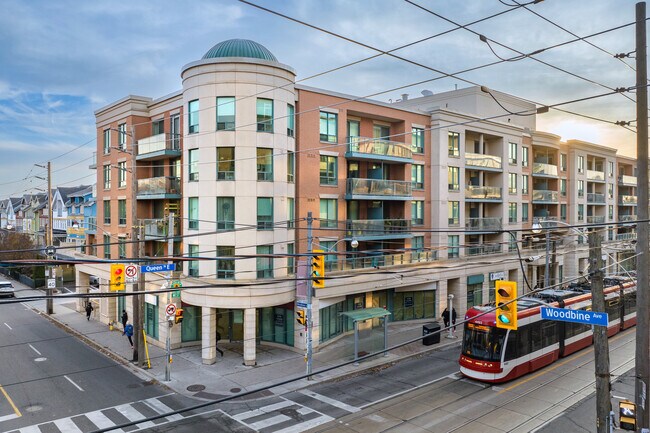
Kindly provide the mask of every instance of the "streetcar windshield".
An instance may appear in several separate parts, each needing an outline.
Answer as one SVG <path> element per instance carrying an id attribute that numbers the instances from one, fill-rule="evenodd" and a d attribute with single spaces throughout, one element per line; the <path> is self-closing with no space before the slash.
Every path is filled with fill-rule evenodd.
<path id="1" fill-rule="evenodd" d="M 478 325 L 471 323 L 466 323 L 464 329 L 462 353 L 465 355 L 474 359 L 488 361 L 500 361 L 501 357 L 501 352 L 504 346 L 504 341 L 507 330 L 483 325 Z"/>

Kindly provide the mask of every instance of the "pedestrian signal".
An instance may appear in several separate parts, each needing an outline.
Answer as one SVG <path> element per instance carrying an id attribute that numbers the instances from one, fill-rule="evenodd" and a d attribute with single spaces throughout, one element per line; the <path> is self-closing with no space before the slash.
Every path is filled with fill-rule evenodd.
<path id="1" fill-rule="evenodd" d="M 181 308 L 177 308 L 175 314 L 175 323 L 177 324 L 182 323 L 183 319 L 183 309 Z"/>
<path id="2" fill-rule="evenodd" d="M 619 402 L 619 424 L 621 429 L 626 430 L 636 431 L 636 404 L 629 401 L 624 400 Z"/>
<path id="3" fill-rule="evenodd" d="M 110 275 L 110 280 L 109 291 L 121 291 L 125 290 L 125 264 L 111 264 Z"/>
<path id="4" fill-rule="evenodd" d="M 496 295 L 496 324 L 497 328 L 516 330 L 517 328 L 517 283 L 513 281 L 496 281 L 495 287 Z"/>
<path id="5" fill-rule="evenodd" d="M 297 317 L 296 319 L 298 323 L 304 326 L 308 325 L 307 324 L 307 321 L 306 314 L 305 310 L 297 310 L 296 313 Z"/>
<path id="6" fill-rule="evenodd" d="M 312 284 L 313 288 L 325 288 L 325 282 L 324 278 L 325 274 L 325 261 L 323 255 L 316 255 L 312 257 L 311 266 L 311 270 Z M 322 253 L 324 250 L 313 250 L 314 253 Z"/>

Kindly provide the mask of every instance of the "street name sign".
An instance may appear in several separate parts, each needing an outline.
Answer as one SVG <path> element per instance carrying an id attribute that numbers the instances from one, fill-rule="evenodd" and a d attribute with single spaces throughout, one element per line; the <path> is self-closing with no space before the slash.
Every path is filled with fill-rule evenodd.
<path id="1" fill-rule="evenodd" d="M 165 264 L 149 265 L 145 265 L 140 267 L 140 272 L 144 273 L 149 272 L 161 272 L 174 271 L 175 269 L 175 264 L 171 263 L 173 264 Z"/>
<path id="2" fill-rule="evenodd" d="M 581 310 L 576 310 L 547 307 L 541 307 L 541 315 L 542 319 L 571 322 L 590 325 L 607 326 L 608 322 L 608 314 L 606 313 Z"/>

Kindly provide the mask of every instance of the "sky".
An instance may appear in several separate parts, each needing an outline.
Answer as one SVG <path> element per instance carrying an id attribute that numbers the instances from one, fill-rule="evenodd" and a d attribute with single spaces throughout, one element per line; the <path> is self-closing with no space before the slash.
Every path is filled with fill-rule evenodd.
<path id="1" fill-rule="evenodd" d="M 435 0 L 331 0 L 327 2 L 308 0 L 256 0 L 252 2 L 343 37 L 348 41 L 235 0 L 153 1 L 0 0 L 0 166 L 0 199 L 46 189 L 45 170 L 39 166 L 51 160 L 53 185 L 66 186 L 95 183 L 96 173 L 88 168 L 97 145 L 94 111 L 129 94 L 157 98 L 181 89 L 180 70 L 186 64 L 199 59 L 216 43 L 233 38 L 251 39 L 267 47 L 281 62 L 295 68 L 300 84 L 388 102 L 398 100 L 403 92 L 418 97 L 422 90 L 440 92 L 471 86 L 463 79 L 546 106 L 609 93 L 611 88 L 635 86 L 634 57 L 618 61 L 611 54 L 634 52 L 635 25 L 610 30 L 634 22 L 636 0 L 548 0 L 523 8 L 516 5 L 523 0 Z M 636 119 L 633 91 L 587 100 L 560 107 L 577 115 L 553 110 L 537 116 L 537 129 L 559 135 L 564 139 L 579 139 L 619 149 L 619 154 L 636 155 L 636 133 L 583 115 L 612 122 Z M 387 51 L 425 39 L 393 53 L 446 74 L 498 62 L 487 67 L 449 77 L 420 66 L 383 55 L 312 79 L 308 77 L 378 54 L 372 48 Z M 488 44 L 467 29 L 455 28 L 500 13 L 500 15 L 467 27 L 488 38 Z M 562 43 L 536 55 L 517 59 L 515 50 L 527 54 Z M 575 39 L 601 33 L 582 41 Z"/>

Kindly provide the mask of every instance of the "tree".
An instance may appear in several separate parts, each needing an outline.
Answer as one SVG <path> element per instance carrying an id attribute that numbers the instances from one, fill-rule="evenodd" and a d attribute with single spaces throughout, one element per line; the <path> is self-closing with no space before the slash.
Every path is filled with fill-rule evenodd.
<path id="1" fill-rule="evenodd" d="M 22 233 L 18 233 L 10 231 L 0 231 L 0 265 L 18 273 L 22 273 L 31 277 L 34 275 L 34 266 L 22 266 L 6 263 L 7 261 L 16 260 L 31 260 L 39 258 L 37 252 L 33 251 L 34 245 L 29 235 Z"/>

